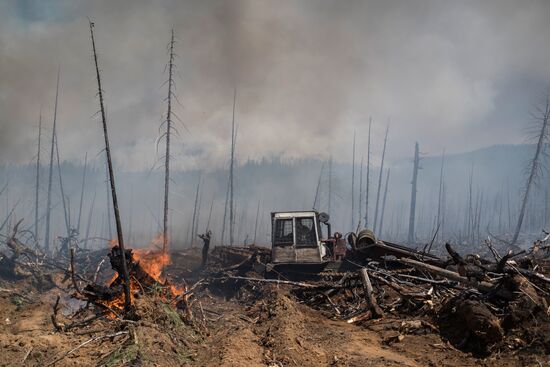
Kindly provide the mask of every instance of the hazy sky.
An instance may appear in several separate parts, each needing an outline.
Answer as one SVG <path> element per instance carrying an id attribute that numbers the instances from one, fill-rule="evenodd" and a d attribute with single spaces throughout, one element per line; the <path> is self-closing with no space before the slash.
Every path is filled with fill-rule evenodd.
<path id="1" fill-rule="evenodd" d="M 167 44 L 172 26 L 177 36 L 177 94 L 180 102 L 174 110 L 190 131 L 180 126 L 174 149 L 177 167 L 218 167 L 226 164 L 229 143 L 233 89 L 237 87 L 238 159 L 269 157 L 327 157 L 331 152 L 338 161 L 351 160 L 351 139 L 356 128 L 359 140 L 365 141 L 369 116 L 373 117 L 374 150 L 379 151 L 386 124 L 391 120 L 388 148 L 392 158 L 412 154 L 415 139 L 420 142 L 422 151 L 436 155 L 444 148 L 449 152 L 459 152 L 500 143 L 523 143 L 523 130 L 533 104 L 550 81 L 550 1 L 409 1 L 264 1 L 260 0 L 236 1 L 154 1 L 0 0 L 0 163 L 25 163 L 34 158 L 39 113 L 42 105 L 44 128 L 51 127 L 57 66 L 62 66 L 59 117 L 60 152 L 64 159 L 82 160 L 86 151 L 94 157 L 101 151 L 100 124 L 94 114 L 98 107 L 87 16 L 94 20 L 100 65 L 102 69 L 110 134 L 117 163 L 129 169 L 150 168 L 159 157 L 155 147 L 160 119 L 165 109 Z M 367 150 L 365 144 L 359 144 L 359 156 Z M 44 140 L 49 139 L 50 131 L 44 131 Z"/>

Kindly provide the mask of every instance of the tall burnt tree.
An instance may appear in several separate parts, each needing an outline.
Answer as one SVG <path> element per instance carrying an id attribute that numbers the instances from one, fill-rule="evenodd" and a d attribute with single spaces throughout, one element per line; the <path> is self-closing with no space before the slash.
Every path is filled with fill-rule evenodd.
<path id="1" fill-rule="evenodd" d="M 390 170 L 388 167 L 385 183 L 384 193 L 382 201 L 382 206 L 380 218 L 380 222 L 378 230 L 381 237 L 383 234 L 383 222 L 385 213 L 386 203 L 388 191 L 389 182 L 390 174 Z"/>
<path id="2" fill-rule="evenodd" d="M 80 233 L 80 228 L 82 211 L 84 198 L 85 184 L 86 180 L 87 166 L 87 151 L 85 154 L 85 159 L 83 171 L 80 200 L 78 217 L 77 224 L 76 228 L 78 233 Z"/>
<path id="3" fill-rule="evenodd" d="M 333 161 L 332 154 L 329 159 L 328 166 L 328 210 L 327 210 L 329 215 L 331 214 L 332 198 L 333 193 L 332 190 L 332 169 Z"/>
<path id="4" fill-rule="evenodd" d="M 230 183 L 229 200 L 230 204 L 229 213 L 229 225 L 230 245 L 234 245 L 234 223 L 235 225 L 234 214 L 235 207 L 234 200 L 234 186 L 235 152 L 236 139 L 235 124 L 235 117 L 236 95 L 237 92 L 235 87 L 234 92 L 233 110 L 232 125 L 232 132 L 230 160 Z"/>
<path id="5" fill-rule="evenodd" d="M 129 311 L 131 306 L 131 301 L 129 279 L 126 257 L 126 253 L 124 245 L 123 234 L 117 197 L 114 173 L 113 168 L 108 133 L 106 115 L 104 104 L 103 92 L 102 88 L 94 35 L 93 31 L 94 23 L 90 21 L 89 24 L 93 51 L 93 55 L 98 86 L 98 93 L 105 146 L 105 150 L 107 162 L 113 207 L 115 219 L 117 234 L 118 245 L 120 250 L 123 276 L 123 285 L 125 297 L 125 310 Z"/>
<path id="6" fill-rule="evenodd" d="M 352 152 L 352 166 L 351 187 L 351 231 L 353 231 L 355 227 L 355 164 L 356 142 L 356 132 L 354 131 L 353 139 Z"/>
<path id="7" fill-rule="evenodd" d="M 53 175 L 54 153 L 56 132 L 57 110 L 59 90 L 60 68 L 58 68 L 56 88 L 55 102 L 54 107 L 54 113 L 52 129 L 52 134 L 50 150 L 49 170 L 48 177 L 47 203 L 46 208 L 46 221 L 45 228 L 44 247 L 47 253 L 49 252 L 50 246 L 50 234 L 51 212 L 51 201 L 52 187 Z"/>
<path id="8" fill-rule="evenodd" d="M 68 210 L 67 198 L 65 194 L 62 176 L 62 171 L 60 161 L 59 147 L 58 140 L 57 132 L 53 135 L 55 135 L 55 142 L 56 156 L 58 176 L 63 209 L 65 225 L 68 239 L 71 235 L 70 224 L 70 218 Z"/>
<path id="9" fill-rule="evenodd" d="M 164 120 L 163 124 L 167 125 L 164 134 L 166 141 L 165 160 L 164 191 L 163 225 L 163 253 L 166 253 L 168 244 L 168 224 L 169 192 L 170 171 L 169 167 L 170 161 L 170 141 L 172 126 L 172 99 L 174 84 L 173 80 L 174 58 L 174 30 L 172 29 L 171 34 L 171 38 L 169 46 L 168 82 L 167 110 L 165 122 Z"/>
<path id="10" fill-rule="evenodd" d="M 377 192 L 375 210 L 374 216 L 373 231 L 376 235 L 376 230 L 378 221 L 379 203 L 382 185 L 382 180 L 385 156 L 387 144 L 387 140 L 389 129 L 389 124 L 386 129 L 382 153 L 380 169 L 379 176 Z"/>
<path id="11" fill-rule="evenodd" d="M 533 134 L 530 138 L 537 141 L 534 155 L 528 165 L 528 172 L 517 222 L 513 238 L 511 243 L 512 245 L 517 242 L 522 226 L 531 189 L 536 182 L 541 173 L 543 168 L 542 157 L 544 155 L 546 146 L 548 144 L 550 136 L 548 129 L 548 124 L 550 117 L 550 91 L 547 91 L 542 104 L 536 108 L 537 110 L 533 117 L 534 123 Z"/>
<path id="12" fill-rule="evenodd" d="M 192 220 L 191 229 L 191 245 L 193 248 L 195 244 L 196 228 L 197 228 L 196 223 L 199 221 L 197 220 L 198 212 L 199 194 L 200 188 L 201 176 L 199 173 L 199 178 L 197 183 L 195 199 L 194 204 Z"/>
<path id="13" fill-rule="evenodd" d="M 38 244 L 38 240 L 39 236 L 38 231 L 39 213 L 39 200 L 40 178 L 40 168 L 41 146 L 42 124 L 42 110 L 40 110 L 39 116 L 38 137 L 38 141 L 36 165 L 36 171 L 35 194 L 35 208 L 34 212 L 35 216 L 34 225 L 34 234 L 37 246 Z"/>
<path id="14" fill-rule="evenodd" d="M 359 195 L 358 204 L 359 202 L 358 209 L 358 218 L 357 231 L 360 229 L 362 220 L 362 214 L 363 186 L 363 170 L 364 158 L 365 157 L 361 156 L 360 166 L 359 175 Z"/>
<path id="15" fill-rule="evenodd" d="M 412 245 L 415 241 L 415 225 L 416 205 L 417 183 L 418 174 L 420 157 L 419 156 L 419 145 L 417 141 L 415 144 L 415 149 L 413 165 L 413 173 L 411 185 L 412 185 L 411 194 L 411 198 L 409 218 L 408 243 Z"/>
<path id="16" fill-rule="evenodd" d="M 364 223 L 365 228 L 368 228 L 369 210 L 369 199 L 370 177 L 370 172 L 371 150 L 371 134 L 372 118 L 369 118 L 368 138 L 367 147 L 367 155 L 366 176 L 365 199 L 365 218 L 364 216 L 365 225 Z"/>
<path id="17" fill-rule="evenodd" d="M 445 149 L 442 154 L 440 170 L 439 184 L 438 199 L 437 218 L 436 223 L 440 238 L 444 238 L 443 235 L 443 197 L 444 175 L 444 169 L 445 153 Z"/>
<path id="18" fill-rule="evenodd" d="M 312 208 L 315 210 L 316 210 L 318 202 L 319 202 L 320 189 L 323 172 L 324 166 L 325 163 L 323 162 L 321 166 L 320 172 L 319 176 L 315 193 L 314 200 Z"/>
<path id="19" fill-rule="evenodd" d="M 229 195 L 230 183 L 230 179 L 228 176 L 226 191 L 224 209 L 223 219 L 222 226 L 221 238 L 220 240 L 222 245 L 226 244 L 225 243 L 225 235 L 227 219 L 227 214 Z"/>

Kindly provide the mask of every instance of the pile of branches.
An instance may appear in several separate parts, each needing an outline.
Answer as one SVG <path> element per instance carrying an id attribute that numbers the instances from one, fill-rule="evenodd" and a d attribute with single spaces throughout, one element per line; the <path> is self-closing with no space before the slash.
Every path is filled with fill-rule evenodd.
<path id="1" fill-rule="evenodd" d="M 325 281 L 322 288 L 298 286 L 292 292 L 304 303 L 327 314 L 331 317 L 344 320 L 350 323 L 360 323 L 370 319 L 389 318 L 406 319 L 399 328 L 400 332 L 392 341 L 401 340 L 403 334 L 420 330 L 439 333 L 456 348 L 482 355 L 503 350 L 530 348 L 537 348 L 544 353 L 549 353 L 550 339 L 550 279 L 546 276 L 550 262 L 546 237 L 538 241 L 528 250 L 515 254 L 510 251 L 502 257 L 493 249 L 494 259 L 488 260 L 474 254 L 462 256 L 449 244 L 445 246 L 449 255 L 444 267 L 428 264 L 420 258 L 387 259 L 383 264 L 374 261 L 368 262 L 357 272 L 346 273 L 328 288 Z"/>

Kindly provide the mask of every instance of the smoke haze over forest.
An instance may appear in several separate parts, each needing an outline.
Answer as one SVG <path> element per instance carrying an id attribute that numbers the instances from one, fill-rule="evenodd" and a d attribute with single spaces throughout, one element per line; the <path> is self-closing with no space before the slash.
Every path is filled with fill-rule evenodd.
<path id="1" fill-rule="evenodd" d="M 83 162 L 86 152 L 93 170 L 89 173 L 81 226 L 85 225 L 95 192 L 93 234 L 104 238 L 113 235 L 108 229 L 104 158 L 87 16 L 95 23 L 112 149 L 121 194 L 124 228 L 135 238 L 152 236 L 158 229 L 162 206 L 162 149 L 158 150 L 159 127 L 165 110 L 167 47 L 172 27 L 176 35 L 176 112 L 179 120 L 172 147 L 173 187 L 170 206 L 173 238 L 187 243 L 197 181 L 202 176 L 199 224 L 205 225 L 211 203 L 213 207 L 211 226 L 218 234 L 226 195 L 234 89 L 237 93 L 236 112 L 237 135 L 236 220 L 238 242 L 252 242 L 257 206 L 260 202 L 259 241 L 269 242 L 268 213 L 273 210 L 311 209 L 319 181 L 319 210 L 328 210 L 328 159 L 334 159 L 331 213 L 336 230 L 353 231 L 359 217 L 359 161 L 366 159 L 368 120 L 373 119 L 370 201 L 375 199 L 384 132 L 389 125 L 386 167 L 392 168 L 382 236 L 398 241 L 406 237 L 414 142 L 419 141 L 422 159 L 419 177 L 417 240 L 427 242 L 435 232 L 434 213 L 437 207 L 442 151 L 448 159 L 443 182 L 448 227 L 441 228 L 440 236 L 457 241 L 465 240 L 467 211 L 476 213 L 479 235 L 490 229 L 500 233 L 512 231 L 524 182 L 523 167 L 532 154 L 533 145 L 524 145 L 531 113 L 550 82 L 550 50 L 548 46 L 550 3 L 546 1 L 463 1 L 459 2 L 423 1 L 100 1 L 8 0 L 0 3 L 0 185 L 8 184 L 8 195 L 3 199 L 6 215 L 20 199 L 15 216 L 30 219 L 38 120 L 42 113 L 44 147 L 50 143 L 57 69 L 61 69 L 58 130 L 60 156 L 73 222 L 76 218 Z M 547 219 L 547 192 L 539 187 L 529 209 L 529 231 L 540 231 Z M 64 235 L 59 193 L 54 202 L 56 235 Z M 355 192 L 351 192 L 352 138 L 357 133 Z M 46 164 L 42 166 L 41 197 L 44 201 Z M 353 225 L 349 205 L 356 201 Z"/>
<path id="2" fill-rule="evenodd" d="M 373 154 L 378 155 L 386 124 L 391 121 L 388 155 L 392 160 L 408 156 L 416 139 L 424 152 L 432 154 L 464 152 L 495 144 L 524 142 L 523 127 L 550 78 L 548 38 L 550 5 L 547 1 L 469 1 L 453 2 L 427 1 L 134 1 L 99 1 L 9 0 L 0 2 L 0 160 L 4 163 L 27 163 L 33 159 L 39 111 L 41 107 L 46 128 L 51 126 L 57 67 L 61 67 L 59 136 L 62 159 L 81 163 L 86 151 L 92 156 L 102 151 L 99 123 L 93 116 L 98 111 L 86 16 L 92 18 L 96 24 L 114 157 L 118 165 L 130 170 L 148 170 L 160 158 L 155 146 L 160 118 L 164 111 L 166 48 L 172 26 L 177 35 L 177 93 L 180 103 L 173 109 L 188 129 L 178 126 L 181 135 L 174 140 L 175 168 L 218 169 L 227 165 L 233 89 L 237 87 L 238 160 L 269 158 L 326 159 L 331 153 L 336 161 L 351 163 L 351 137 L 356 129 L 359 141 L 358 156 L 364 155 L 367 120 L 373 118 Z"/>

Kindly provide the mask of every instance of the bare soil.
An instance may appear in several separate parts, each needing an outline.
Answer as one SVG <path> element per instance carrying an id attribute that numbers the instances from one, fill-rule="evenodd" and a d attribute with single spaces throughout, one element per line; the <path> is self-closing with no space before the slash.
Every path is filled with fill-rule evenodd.
<path id="1" fill-rule="evenodd" d="M 193 312 L 198 322 L 192 325 L 184 323 L 171 305 L 144 297 L 136 302 L 143 318 L 131 326 L 130 331 L 134 336 L 131 342 L 127 335 L 93 341 L 57 362 L 54 366 L 499 366 L 550 366 L 550 359 L 548 353 L 502 352 L 482 359 L 458 350 L 437 333 L 428 329 L 417 330 L 398 338 L 404 319 L 394 319 L 390 317 L 353 324 L 331 319 L 324 313 L 302 304 L 283 286 L 248 286 L 226 292 L 222 289 L 209 288 L 197 293 Z M 95 336 L 117 331 L 115 319 L 100 319 L 86 327 L 66 332 L 57 332 L 51 322 L 52 308 L 57 295 L 61 295 L 61 318 L 68 318 L 82 305 L 70 298 L 66 283 L 62 283 L 60 275 L 55 280 L 59 287 L 39 294 L 28 281 L 11 282 L 0 280 L 0 366 L 46 366 L 76 347 Z M 174 265 L 167 269 L 172 278 L 200 279 L 201 273 L 197 270 L 201 255 L 197 251 L 173 255 Z"/>

